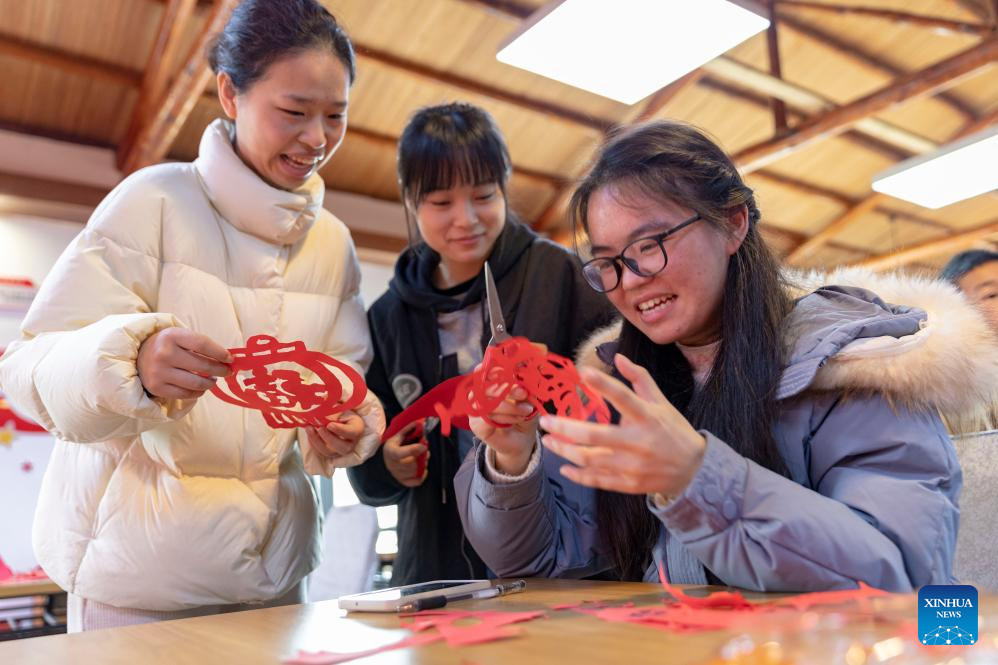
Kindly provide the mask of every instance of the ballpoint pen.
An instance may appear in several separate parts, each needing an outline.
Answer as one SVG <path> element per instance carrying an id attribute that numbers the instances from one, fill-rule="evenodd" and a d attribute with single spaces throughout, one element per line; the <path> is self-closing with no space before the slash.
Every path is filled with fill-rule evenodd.
<path id="1" fill-rule="evenodd" d="M 471 599 L 485 599 L 519 592 L 525 590 L 526 582 L 522 579 L 509 583 L 494 585 L 488 588 L 451 597 L 440 595 L 416 599 L 399 604 L 396 608 L 397 613 L 409 613 L 441 608 L 452 602 Z"/>

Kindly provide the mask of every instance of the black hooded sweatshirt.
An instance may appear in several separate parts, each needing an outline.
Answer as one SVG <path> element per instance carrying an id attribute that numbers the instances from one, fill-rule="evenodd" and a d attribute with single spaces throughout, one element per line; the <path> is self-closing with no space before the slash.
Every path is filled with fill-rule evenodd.
<path id="1" fill-rule="evenodd" d="M 438 254 L 423 243 L 401 254 L 387 292 L 374 303 L 368 313 L 375 354 L 366 378 L 368 386 L 383 403 L 388 421 L 421 394 L 457 374 L 456 356 L 441 357 L 436 314 L 460 310 L 484 300 L 484 278 L 481 272 L 462 295 L 451 298 L 433 287 L 433 276 L 441 259 Z M 572 358 L 576 349 L 595 329 L 611 322 L 617 313 L 603 294 L 595 293 L 583 279 L 577 258 L 561 246 L 540 237 L 520 223 L 508 219 L 488 259 L 509 333 L 545 344 L 551 352 Z M 440 579 L 471 579 L 488 577 L 488 569 L 465 538 L 454 496 L 453 478 L 461 462 L 455 436 L 443 437 L 438 426 L 428 436 L 430 455 L 427 478 L 419 487 L 407 488 L 397 482 L 388 471 L 380 451 L 363 464 L 348 469 L 349 478 L 362 503 L 377 506 L 398 504 L 398 553 L 393 566 L 393 586 Z M 483 351 L 491 335 L 486 321 L 481 342 Z"/>

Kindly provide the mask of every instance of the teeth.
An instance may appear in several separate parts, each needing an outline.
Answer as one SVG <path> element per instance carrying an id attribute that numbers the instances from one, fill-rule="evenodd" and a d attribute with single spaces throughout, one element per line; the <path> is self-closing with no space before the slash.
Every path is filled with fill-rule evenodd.
<path id="1" fill-rule="evenodd" d="M 671 296 L 667 297 L 659 297 L 648 300 L 638 304 L 637 308 L 641 311 L 647 311 L 667 302 L 672 300 L 675 296 Z"/>
<path id="2" fill-rule="evenodd" d="M 288 155 L 284 155 L 292 164 L 303 167 L 309 167 L 313 166 L 318 163 L 319 159 L 318 158 L 308 159 L 303 159 L 295 157 Z"/>

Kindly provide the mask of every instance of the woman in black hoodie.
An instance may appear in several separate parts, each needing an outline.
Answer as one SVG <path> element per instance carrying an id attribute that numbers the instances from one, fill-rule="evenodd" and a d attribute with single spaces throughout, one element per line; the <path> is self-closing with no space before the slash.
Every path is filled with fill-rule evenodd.
<path id="1" fill-rule="evenodd" d="M 576 257 L 564 248 L 536 235 L 509 210 L 507 188 L 512 166 L 503 137 L 488 112 L 469 104 L 457 103 L 420 109 L 410 120 L 399 141 L 398 176 L 409 227 L 411 245 L 399 258 L 388 292 L 375 302 L 368 313 L 374 345 L 374 359 L 367 375 L 367 385 L 381 399 L 389 420 L 441 381 L 471 371 L 480 361 L 490 336 L 484 297 L 483 262 L 489 260 L 509 332 L 545 344 L 551 352 L 569 356 L 590 333 L 613 318 L 615 312 L 603 295 L 594 293 L 583 280 Z M 448 438 L 429 422 L 424 437 L 411 443 L 411 427 L 385 443 L 381 452 L 347 473 L 362 502 L 377 506 L 399 504 L 399 552 L 394 565 L 393 584 L 407 584 L 437 579 L 483 578 L 488 570 L 464 536 L 453 492 L 453 475 L 475 443 L 470 432 L 455 429 Z"/>

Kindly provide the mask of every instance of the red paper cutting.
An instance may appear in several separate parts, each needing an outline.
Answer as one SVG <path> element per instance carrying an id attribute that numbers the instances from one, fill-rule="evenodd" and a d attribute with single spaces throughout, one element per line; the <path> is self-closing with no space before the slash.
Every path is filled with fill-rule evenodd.
<path id="1" fill-rule="evenodd" d="M 482 363 L 475 371 L 443 382 L 424 395 L 392 420 L 382 438 L 383 442 L 413 422 L 433 416 L 440 417 L 442 433 L 449 436 L 452 426 L 470 430 L 468 418 L 473 415 L 499 427 L 505 426 L 490 420 L 489 416 L 505 399 L 515 386 L 523 387 L 536 412 L 543 411 L 545 403 L 551 403 L 556 415 L 582 420 L 594 419 L 605 424 L 610 420 L 609 408 L 603 398 L 584 384 L 572 362 L 566 358 L 539 348 L 523 337 L 515 337 L 487 349 Z"/>
<path id="2" fill-rule="evenodd" d="M 359 652 L 345 653 L 323 651 L 313 652 L 300 651 L 294 656 L 281 661 L 286 665 L 335 665 L 353 660 L 370 656 L 384 652 L 429 644 L 443 639 L 440 635 L 422 634 L 415 634 L 396 642 L 380 647 Z"/>
<path id="3" fill-rule="evenodd" d="M 791 606 L 800 611 L 804 611 L 816 606 L 836 605 L 859 601 L 866 607 L 870 598 L 890 596 L 889 592 L 872 587 L 860 581 L 857 589 L 835 590 L 802 594 L 779 600 L 773 604 Z"/>
<path id="4" fill-rule="evenodd" d="M 333 415 L 355 408 L 363 402 L 367 389 L 362 376 L 350 366 L 324 354 L 306 349 L 301 341 L 283 343 L 268 335 L 256 335 L 247 340 L 246 347 L 229 349 L 233 358 L 230 375 L 212 387 L 211 392 L 224 401 L 241 407 L 260 410 L 267 424 L 275 428 L 290 428 L 305 426 L 325 427 Z M 344 376 L 349 386 L 349 395 L 344 397 L 344 386 L 337 374 Z M 306 383 L 303 377 L 314 377 L 317 381 Z M 288 364 L 297 364 L 299 368 L 289 369 Z"/>
<path id="5" fill-rule="evenodd" d="M 680 589 L 669 584 L 663 565 L 660 561 L 658 568 L 660 582 L 666 592 L 673 596 L 679 604 L 689 607 L 702 608 L 723 608 L 735 610 L 744 610 L 751 611 L 757 609 L 758 605 L 749 602 L 738 592 L 716 592 L 702 598 L 687 595 Z"/>
<path id="6" fill-rule="evenodd" d="M 441 610 L 423 612 L 402 616 L 410 621 L 404 625 L 415 633 L 395 643 L 364 651 L 349 653 L 299 651 L 296 655 L 283 661 L 284 665 L 334 665 L 388 651 L 428 644 L 443 640 L 451 647 L 462 647 L 517 636 L 521 630 L 510 625 L 546 616 L 543 611 L 523 612 L 455 611 Z M 463 620 L 475 620 L 471 625 L 456 625 Z"/>

